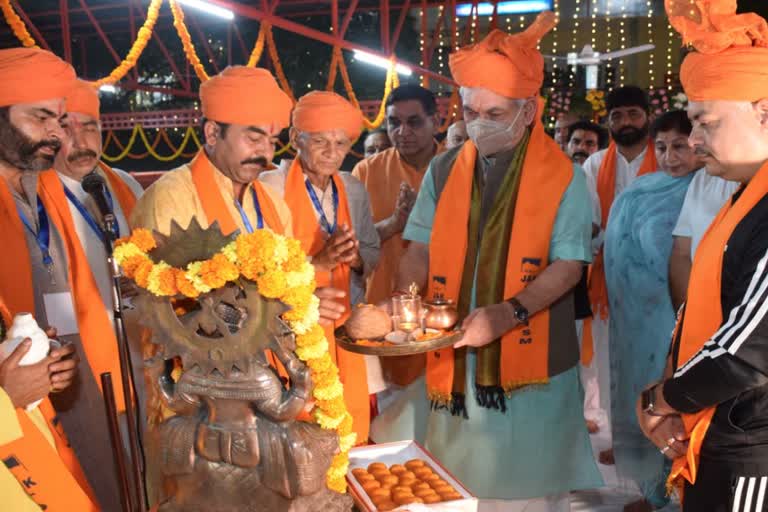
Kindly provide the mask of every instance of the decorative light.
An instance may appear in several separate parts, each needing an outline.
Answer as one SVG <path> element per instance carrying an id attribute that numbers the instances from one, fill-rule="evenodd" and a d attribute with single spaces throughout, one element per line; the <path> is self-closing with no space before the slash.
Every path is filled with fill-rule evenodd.
<path id="1" fill-rule="evenodd" d="M 497 3 L 497 11 L 498 15 L 529 13 L 540 12 L 552 9 L 552 0 L 511 0 L 509 1 L 502 1 Z M 485 16 L 492 15 L 494 11 L 494 4 L 490 2 L 482 2 L 476 4 L 476 9 L 475 14 Z M 462 17 L 469 17 L 472 13 L 474 4 L 468 3 L 456 5 L 456 15 Z"/>
<path id="2" fill-rule="evenodd" d="M 627 17 L 626 7 L 627 3 L 627 0 L 622 0 L 621 8 L 620 29 L 620 49 L 626 49 L 625 21 Z M 625 78 L 624 60 L 622 57 L 619 61 L 619 84 L 622 88 L 624 86 Z"/>
<path id="3" fill-rule="evenodd" d="M 648 21 L 647 25 L 648 27 L 648 42 L 653 44 L 653 8 L 651 0 L 647 0 L 646 3 L 648 10 L 648 15 L 647 13 Z M 650 86 L 653 87 L 655 86 L 655 80 L 654 71 L 655 63 L 654 50 L 651 50 L 649 58 L 649 76 Z"/>
<path id="4" fill-rule="evenodd" d="M 229 20 L 233 20 L 235 16 L 231 10 L 213 4 L 204 0 L 177 0 L 182 4 L 202 11 L 209 14 Z"/>
<path id="5" fill-rule="evenodd" d="M 355 59 L 368 64 L 385 69 L 389 69 L 390 65 L 390 61 L 387 59 L 364 51 L 356 50 L 355 49 L 354 54 Z M 407 76 L 412 75 L 412 69 L 405 65 L 397 63 L 395 65 L 395 70 L 400 74 Z"/>

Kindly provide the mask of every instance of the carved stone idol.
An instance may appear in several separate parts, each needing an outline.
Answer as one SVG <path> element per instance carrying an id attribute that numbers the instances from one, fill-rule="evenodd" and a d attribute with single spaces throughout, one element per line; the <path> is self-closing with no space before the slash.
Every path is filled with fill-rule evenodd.
<path id="1" fill-rule="evenodd" d="M 296 420 L 310 402 L 313 388 L 308 367 L 295 355 L 295 336 L 278 316 L 287 309 L 282 303 L 262 297 L 254 283 L 242 280 L 181 304 L 143 292 L 138 303 L 143 322 L 151 331 L 156 353 L 147 363 L 148 409 L 156 414 L 150 420 L 148 466 L 153 464 L 162 489 L 160 512 L 262 512 L 330 512 L 351 510 L 352 498 L 327 489 L 325 475 L 338 448 L 338 436 L 312 423 Z M 206 259 L 232 240 L 221 235 L 216 225 L 202 231 L 195 221 L 185 232 L 175 226 L 170 237 L 162 240 L 151 256 L 177 266 Z M 285 370 L 283 379 L 275 369 L 276 363 Z"/>

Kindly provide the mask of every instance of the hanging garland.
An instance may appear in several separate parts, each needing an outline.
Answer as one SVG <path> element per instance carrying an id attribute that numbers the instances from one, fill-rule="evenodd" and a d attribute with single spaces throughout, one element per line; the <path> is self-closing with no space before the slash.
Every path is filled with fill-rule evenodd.
<path id="1" fill-rule="evenodd" d="M 139 159 L 149 155 L 161 162 L 167 162 L 172 161 L 180 157 L 186 157 L 191 158 L 196 151 L 200 149 L 202 145 L 193 126 L 188 126 L 181 142 L 177 148 L 170 140 L 164 129 L 159 132 L 154 142 L 150 144 L 146 133 L 141 124 L 134 125 L 129 141 L 124 147 L 110 130 L 105 139 L 102 158 L 112 164 L 125 158 Z M 155 150 L 160 139 L 164 140 L 173 153 L 169 155 L 161 155 Z M 142 154 L 131 154 L 130 152 L 136 143 L 138 137 L 145 146 L 147 151 Z M 111 156 L 106 154 L 106 150 L 112 140 L 121 151 L 117 156 Z M 194 144 L 194 151 L 190 154 L 184 152 L 190 144 Z"/>
<path id="2" fill-rule="evenodd" d="M 159 11 L 163 0 L 152 0 L 148 9 L 147 16 L 144 23 L 137 33 L 137 37 L 125 58 L 108 76 L 93 82 L 94 87 L 98 87 L 102 85 L 110 85 L 114 84 L 120 80 L 133 68 L 146 47 L 152 35 L 154 27 L 159 15 Z"/>
<path id="3" fill-rule="evenodd" d="M 32 48 L 36 48 L 38 47 L 34 39 L 28 31 L 23 21 L 14 10 L 10 0 L 1 0 L 0 7 L 1 8 L 6 21 L 12 30 L 14 34 L 24 47 Z"/>
<path id="4" fill-rule="evenodd" d="M 154 29 L 163 0 L 152 0 L 148 9 L 146 20 L 138 32 L 137 37 L 124 60 L 108 76 L 91 83 L 96 87 L 117 83 L 133 68 L 146 47 Z M 256 42 L 247 62 L 247 66 L 255 68 L 262 55 L 265 44 L 275 69 L 275 74 L 281 87 L 295 104 L 296 99 L 285 74 L 277 52 L 271 25 L 265 21 L 261 26 Z M 173 16 L 173 24 L 182 43 L 184 54 L 202 83 L 210 78 L 197 53 L 184 20 L 184 14 L 177 0 L 168 0 Z M 353 104 L 362 111 L 354 91 L 340 47 L 334 47 L 330 67 L 326 90 L 332 90 L 339 71 L 348 97 Z M 392 55 L 390 67 L 387 72 L 382 100 L 379 111 L 373 121 L 364 117 L 364 125 L 369 131 L 378 128 L 384 121 L 386 108 L 385 103 L 392 89 L 399 86 L 399 78 L 395 68 L 396 58 Z M 19 41 L 26 47 L 36 46 L 23 21 L 15 12 L 9 0 L 0 0 L 0 4 L 6 21 Z M 452 107 L 458 104 L 458 96 L 454 90 L 451 103 Z M 135 131 L 127 147 L 131 147 L 139 133 Z M 129 153 L 123 151 L 117 159 L 125 158 Z M 444 125 L 449 125 L 451 111 Z M 154 150 L 155 145 L 151 145 L 150 151 Z"/>
<path id="5" fill-rule="evenodd" d="M 260 59 L 263 52 L 265 40 L 267 24 L 266 23 L 262 23 L 258 34 L 256 42 L 247 62 L 247 67 L 256 67 Z"/>
<path id="6" fill-rule="evenodd" d="M 188 60 L 192 65 L 195 72 L 200 81 L 204 82 L 208 80 L 209 76 L 205 70 L 201 61 L 197 54 L 189 32 L 184 22 L 184 12 L 175 0 L 169 0 L 169 4 L 173 15 L 173 24 L 177 31 L 182 43 L 184 52 Z"/>

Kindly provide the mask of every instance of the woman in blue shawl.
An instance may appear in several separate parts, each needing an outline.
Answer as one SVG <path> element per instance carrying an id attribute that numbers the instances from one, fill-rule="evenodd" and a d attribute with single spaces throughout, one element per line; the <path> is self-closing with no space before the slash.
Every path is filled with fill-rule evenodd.
<path id="1" fill-rule="evenodd" d="M 654 120 L 651 130 L 660 171 L 637 178 L 616 200 L 611 210 L 605 237 L 605 269 L 610 309 L 611 417 L 614 456 L 619 480 L 634 482 L 640 488 L 643 498 L 626 506 L 625 512 L 648 511 L 664 507 L 667 503 L 665 484 L 671 463 L 643 435 L 638 425 L 635 413 L 636 397 L 650 384 L 662 376 L 669 347 L 668 341 L 676 320 L 669 292 L 668 268 L 673 239 L 672 232 L 678 218 L 689 183 L 701 163 L 687 144 L 691 125 L 684 111 L 670 111 Z"/>

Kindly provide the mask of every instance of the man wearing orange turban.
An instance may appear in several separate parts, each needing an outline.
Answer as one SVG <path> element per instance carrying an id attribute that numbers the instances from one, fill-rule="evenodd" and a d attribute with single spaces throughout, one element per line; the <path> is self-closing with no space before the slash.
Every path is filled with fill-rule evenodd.
<path id="1" fill-rule="evenodd" d="M 292 115 L 291 142 L 297 150 L 297 159 L 283 160 L 280 169 L 263 173 L 259 180 L 281 193 L 292 212 L 294 234 L 311 258 L 316 271 L 318 285 L 331 287 L 323 291 L 326 296 L 336 298 L 336 302 L 321 302 L 321 315 L 334 321 L 326 322 L 326 336 L 331 344 L 330 352 L 338 366 L 347 404 L 354 421 L 354 428 L 361 443 L 368 439 L 370 403 L 369 394 L 383 389 L 377 358 L 354 354 L 335 348 L 333 330 L 344 323 L 352 307 L 365 301 L 365 280 L 377 263 L 379 256 L 379 238 L 371 216 L 368 195 L 361 183 L 349 174 L 339 172 L 346 156 L 361 132 L 363 121 L 361 112 L 348 101 L 335 93 L 315 91 L 304 96 L 297 102 Z"/>
<path id="2" fill-rule="evenodd" d="M 0 177 L 0 239 L 4 245 L 0 258 L 0 295 L 10 312 L 33 312 L 38 324 L 57 326 L 59 339 L 69 344 L 67 349 L 52 352 L 42 368 L 20 367 L 12 360 L 4 362 L 0 373 L 0 460 L 4 461 L 0 482 L 3 505 L 11 510 L 120 510 L 118 486 L 113 472 L 103 470 L 113 466 L 106 417 L 96 375 L 109 370 L 119 385 L 120 369 L 114 332 L 74 226 L 62 184 L 52 165 L 67 136 L 62 125 L 66 120 L 65 99 L 75 85 L 76 76 L 71 66 L 46 50 L 21 48 L 0 51 Z M 49 391 L 61 392 L 50 396 L 34 381 L 36 374 L 49 380 Z M 20 387 L 26 392 L 34 390 L 34 396 L 19 399 L 17 378 L 25 383 Z M 21 407 L 44 397 L 38 410 L 27 412 Z M 77 366 L 79 373 L 77 386 L 69 386 Z M 122 410 L 122 390 L 118 384 L 116 392 Z M 76 351 L 82 363 L 76 358 L 64 359 Z"/>
<path id="3" fill-rule="evenodd" d="M 100 104 L 97 86 L 82 80 L 78 80 L 66 97 L 67 117 L 61 149 L 55 159 L 54 166 L 62 183 L 80 243 L 88 259 L 90 268 L 110 317 L 112 313 L 112 296 L 111 273 L 108 265 L 101 227 L 103 220 L 100 212 L 92 197 L 85 192 L 81 184 L 84 177 L 92 172 L 98 174 L 105 180 L 107 201 L 112 205 L 117 224 L 118 236 L 124 236 L 130 232 L 128 219 L 137 200 L 144 193 L 141 185 L 127 173 L 118 169 L 113 169 L 100 160 L 102 153 L 102 143 L 100 119 Z"/>
<path id="4" fill-rule="evenodd" d="M 694 125 L 689 140 L 710 174 L 741 184 L 739 189 L 723 207 L 698 246 L 690 277 L 686 301 L 673 336 L 671 355 L 663 380 L 644 391 L 637 404 L 637 416 L 645 435 L 674 462 L 670 480 L 682 493 L 683 511 L 765 510 L 768 475 L 768 429 L 764 421 L 768 396 L 768 347 L 766 343 L 768 299 L 765 292 L 766 258 L 768 244 L 768 22 L 754 13 L 736 14 L 736 1 L 687 2 L 666 0 L 670 23 L 681 33 L 683 41 L 696 49 L 685 58 L 681 70 L 682 85 L 689 98 L 688 115 Z"/>
<path id="5" fill-rule="evenodd" d="M 257 178 L 261 172 L 271 167 L 276 137 L 288 124 L 292 106 L 290 98 L 279 87 L 271 73 L 265 69 L 240 66 L 231 66 L 199 86 L 203 120 L 204 146 L 191 162 L 165 174 L 149 188 L 138 203 L 131 217 L 133 226 L 153 229 L 167 235 L 173 221 L 185 229 L 194 217 L 204 228 L 216 221 L 226 235 L 238 230 L 243 233 L 266 227 L 278 233 L 291 235 L 290 213 L 281 199 L 270 189 L 261 185 Z"/>
<path id="6" fill-rule="evenodd" d="M 591 260 L 589 198 L 583 173 L 545 133 L 538 117 L 538 94 L 543 81 L 543 59 L 535 45 L 555 24 L 554 14 L 543 12 L 527 30 L 511 36 L 494 30 L 480 43 L 461 49 L 449 58 L 450 69 L 460 86 L 469 141 L 432 159 L 402 237 L 411 242 L 399 268 L 398 290 L 414 282 L 427 290 L 427 297 L 441 296 L 457 303 L 463 337 L 454 346 L 427 354 L 427 395 L 432 404 L 426 438 L 426 447 L 481 499 L 481 509 L 512 511 L 532 510 L 553 511 L 570 510 L 569 491 L 602 485 L 584 422 L 578 370 L 579 353 L 576 335 L 572 289 L 581 277 L 583 265 Z"/>

